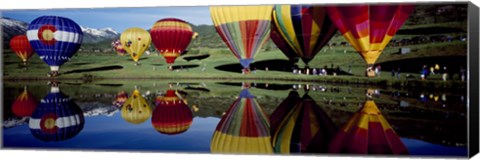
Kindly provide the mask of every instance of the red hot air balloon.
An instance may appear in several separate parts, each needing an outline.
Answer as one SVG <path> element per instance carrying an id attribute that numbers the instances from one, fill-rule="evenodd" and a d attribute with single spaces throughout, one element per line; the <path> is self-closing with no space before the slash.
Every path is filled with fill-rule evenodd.
<path id="1" fill-rule="evenodd" d="M 190 25 L 186 22 L 182 20 L 174 18 L 166 18 L 157 21 L 153 26 L 150 32 L 154 46 L 165 59 L 167 63 L 171 66 L 175 61 L 175 59 L 185 52 L 186 49 L 190 43 L 193 38 L 194 33 Z"/>
<path id="2" fill-rule="evenodd" d="M 25 35 L 20 35 L 13 37 L 10 41 L 10 48 L 16 53 L 18 57 L 20 57 L 24 64 L 26 65 L 29 58 L 33 55 L 34 51 L 28 40 L 27 36 Z"/>
<path id="3" fill-rule="evenodd" d="M 182 99 L 177 96 L 176 91 L 172 90 L 167 90 L 166 95 L 157 97 L 156 102 L 156 107 L 153 113 L 151 121 L 153 126 L 157 131 L 161 133 L 170 135 L 179 134 L 184 132 L 188 130 L 191 125 L 193 120 L 193 116 L 192 112 L 189 108 L 185 100 Z"/>
<path id="4" fill-rule="evenodd" d="M 373 100 L 367 100 L 362 108 L 356 112 L 344 127 L 337 134 L 332 140 L 330 145 L 329 152 L 334 153 L 342 153 L 365 154 L 408 154 L 408 150 L 393 129 L 382 115 L 376 104 Z"/>
<path id="5" fill-rule="evenodd" d="M 28 91 L 27 87 L 25 87 L 22 93 L 17 97 L 12 106 L 12 110 L 15 115 L 22 117 L 27 117 L 31 116 L 37 106 L 38 102 L 36 98 Z"/>
<path id="6" fill-rule="evenodd" d="M 414 5 L 354 5 L 350 6 L 333 6 L 327 7 L 328 14 L 333 22 L 346 39 L 356 51 L 360 54 L 367 64 L 367 75 L 371 77 L 375 76 L 372 67 L 378 58 L 395 34 L 407 19 L 414 9 Z"/>

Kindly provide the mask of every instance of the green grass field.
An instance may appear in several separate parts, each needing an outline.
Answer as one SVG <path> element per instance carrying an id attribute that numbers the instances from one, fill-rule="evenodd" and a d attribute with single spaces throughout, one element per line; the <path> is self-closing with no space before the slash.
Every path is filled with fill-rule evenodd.
<path id="1" fill-rule="evenodd" d="M 368 78 L 364 76 L 364 71 L 366 66 L 360 55 L 350 47 L 337 47 L 329 49 L 326 46 L 309 64 L 310 68 L 320 68 L 324 66 L 329 66 L 339 67 L 346 72 L 350 63 L 353 76 L 327 76 L 295 75 L 290 72 L 276 71 L 265 71 L 264 68 L 259 68 L 255 74 L 243 75 L 239 73 L 223 71 L 215 69 L 215 67 L 228 64 L 238 63 L 238 61 L 228 49 L 191 48 L 194 50 L 199 50 L 197 54 L 210 54 L 209 58 L 201 60 L 195 60 L 188 62 L 179 57 L 176 61 L 174 65 L 198 65 L 198 67 L 176 71 L 171 71 L 166 68 L 168 66 L 162 56 L 155 54 L 148 55 L 144 54 L 140 61 L 140 65 L 136 66 L 129 56 L 119 56 L 114 53 L 106 54 L 84 53 L 78 53 L 68 62 L 61 66 L 60 71 L 61 75 L 55 79 L 86 79 L 90 80 L 105 79 L 131 79 L 133 78 L 142 79 L 234 79 L 239 80 L 244 79 L 298 81 L 309 81 L 370 84 L 404 85 L 407 84 L 411 86 L 412 84 L 424 86 L 429 85 L 429 83 L 440 83 L 435 85 L 448 86 L 452 86 L 460 84 L 454 80 L 449 83 L 438 82 L 438 80 L 431 80 L 428 82 L 424 82 L 412 80 L 408 81 L 402 78 L 401 80 L 393 79 L 390 75 L 390 71 L 383 71 L 380 77 Z M 448 43 L 427 44 L 407 46 L 412 49 L 412 53 L 404 55 L 397 54 L 399 47 L 387 47 L 377 61 L 378 63 L 413 58 L 444 56 L 466 56 L 466 42 L 455 41 Z M 4 68 L 4 79 L 8 80 L 17 79 L 50 79 L 46 76 L 50 68 L 36 55 L 29 59 L 28 69 L 22 66 L 19 58 L 11 52 L 7 51 L 3 54 Z M 287 58 L 277 49 L 269 51 L 262 51 L 256 55 L 255 61 L 260 61 L 280 59 L 287 60 Z M 304 67 L 303 62 L 299 61 L 297 66 Z M 418 76 L 418 73 L 409 73 Z M 121 69 L 110 69 L 116 67 Z"/>

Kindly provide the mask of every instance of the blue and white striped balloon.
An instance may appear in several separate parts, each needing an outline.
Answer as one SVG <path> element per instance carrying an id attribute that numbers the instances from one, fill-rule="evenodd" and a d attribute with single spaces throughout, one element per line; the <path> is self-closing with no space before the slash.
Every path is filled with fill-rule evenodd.
<path id="1" fill-rule="evenodd" d="M 28 39 L 31 45 L 43 61 L 47 63 L 50 67 L 51 71 L 58 72 L 60 66 L 66 62 L 77 52 L 81 45 L 83 38 L 83 33 L 79 25 L 72 20 L 67 18 L 56 16 L 41 16 L 30 23 L 28 27 L 27 34 Z"/>
<path id="2" fill-rule="evenodd" d="M 31 132 L 34 137 L 43 141 L 50 142 L 54 142 L 66 140 L 72 138 L 78 134 L 83 128 L 85 122 L 83 112 L 80 107 L 71 100 L 71 98 L 61 93 L 58 87 L 52 87 L 50 93 L 46 97 L 42 99 L 40 104 L 36 108 L 29 121 L 29 127 Z"/>

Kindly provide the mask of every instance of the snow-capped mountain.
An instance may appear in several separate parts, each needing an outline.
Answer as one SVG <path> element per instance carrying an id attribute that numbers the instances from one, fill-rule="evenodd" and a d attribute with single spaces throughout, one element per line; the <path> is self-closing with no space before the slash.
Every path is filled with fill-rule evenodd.
<path id="1" fill-rule="evenodd" d="M 79 105 L 83 112 L 84 116 L 88 117 L 95 116 L 112 116 L 117 112 L 120 110 L 116 107 L 112 105 L 109 105 L 97 102 L 87 102 L 85 103 L 76 103 Z"/>
<path id="2" fill-rule="evenodd" d="M 16 35 L 25 34 L 27 30 L 28 26 L 28 23 L 10 18 L 4 17 L 2 17 L 0 22 L 2 27 L 2 32 L 4 48 L 8 48 L 8 43 L 12 37 Z M 95 43 L 105 41 L 112 41 L 119 38 L 120 34 L 111 28 L 96 29 L 83 26 L 81 26 L 81 28 L 84 34 L 83 41 L 83 43 Z"/>
<path id="3" fill-rule="evenodd" d="M 120 34 L 111 28 L 96 29 L 82 26 L 81 27 L 84 34 L 84 39 L 83 43 L 95 43 L 107 40 L 113 40 L 119 38 Z"/>

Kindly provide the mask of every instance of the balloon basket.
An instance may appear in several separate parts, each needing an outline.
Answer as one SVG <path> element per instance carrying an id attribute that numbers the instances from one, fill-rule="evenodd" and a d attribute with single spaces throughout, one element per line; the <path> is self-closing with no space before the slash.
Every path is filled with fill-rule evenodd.
<path id="1" fill-rule="evenodd" d="M 373 67 L 368 67 L 365 72 L 367 77 L 375 77 L 376 75 L 374 70 Z"/>

